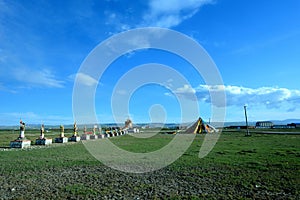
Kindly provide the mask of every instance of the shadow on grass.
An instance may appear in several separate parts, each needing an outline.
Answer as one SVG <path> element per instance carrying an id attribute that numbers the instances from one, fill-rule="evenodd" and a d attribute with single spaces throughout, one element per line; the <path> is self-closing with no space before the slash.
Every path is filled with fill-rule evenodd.
<path id="1" fill-rule="evenodd" d="M 0 146 L 0 149 L 10 149 L 10 146 Z"/>

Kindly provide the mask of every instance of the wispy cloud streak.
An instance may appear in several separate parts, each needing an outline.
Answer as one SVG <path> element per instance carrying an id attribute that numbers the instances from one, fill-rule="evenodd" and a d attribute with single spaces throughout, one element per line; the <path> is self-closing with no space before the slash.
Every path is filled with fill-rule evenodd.
<path id="1" fill-rule="evenodd" d="M 55 76 L 53 72 L 48 69 L 43 69 L 37 70 L 39 69 L 20 68 L 17 68 L 13 70 L 12 71 L 12 75 L 15 79 L 16 80 L 24 84 L 24 86 L 33 87 L 43 87 L 56 88 L 60 88 L 64 87 L 64 81 L 58 80 Z"/>
<path id="2" fill-rule="evenodd" d="M 82 73 L 76 73 L 78 74 L 73 74 L 69 76 L 69 79 L 74 80 L 76 79 L 77 82 L 86 86 L 91 86 L 98 85 L 98 81 L 92 77 L 86 74 Z"/>
<path id="3" fill-rule="evenodd" d="M 194 16 L 199 10 L 203 6 L 208 4 L 212 4 L 216 1 L 210 0 L 163 0 L 165 1 L 157 0 L 150 0 L 143 2 L 146 9 L 141 12 L 138 9 L 133 12 L 137 14 L 141 17 L 132 17 L 133 10 L 129 9 L 124 11 L 124 13 L 120 13 L 111 9 L 105 11 L 106 21 L 106 25 L 114 26 L 117 31 L 123 31 L 128 30 L 132 28 L 149 27 L 154 27 L 171 28 L 180 25 L 184 21 Z"/>
<path id="4" fill-rule="evenodd" d="M 150 1 L 149 2 L 149 10 L 145 13 L 143 17 L 143 21 L 142 25 L 145 26 L 156 26 L 160 27 L 169 28 L 176 26 L 183 22 L 185 20 L 190 18 L 197 13 L 200 7 L 207 4 L 213 3 L 213 1 L 211 0 L 188 0 L 184 1 L 180 0 L 168 0 L 164 1 L 158 0 L 152 0 Z"/>

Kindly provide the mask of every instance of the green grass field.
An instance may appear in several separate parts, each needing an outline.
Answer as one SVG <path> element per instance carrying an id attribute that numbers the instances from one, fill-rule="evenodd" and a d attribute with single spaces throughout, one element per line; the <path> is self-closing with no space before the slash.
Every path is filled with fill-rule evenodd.
<path id="1" fill-rule="evenodd" d="M 46 197 L 59 199 L 74 198 L 84 199 L 88 198 L 95 199 L 103 198 L 112 199 L 166 199 L 255 199 L 300 199 L 300 135 L 284 135 L 254 134 L 250 137 L 245 137 L 243 132 L 225 132 L 221 134 L 220 138 L 212 151 L 203 159 L 197 158 L 204 136 L 198 134 L 189 149 L 176 161 L 168 167 L 154 172 L 143 174 L 133 174 L 115 171 L 105 166 L 90 155 L 81 142 L 69 144 L 57 144 L 47 147 L 26 149 L 22 150 L 18 149 L 8 150 L 3 147 L 9 146 L 9 141 L 16 138 L 17 134 L 3 130 L 0 134 L 0 163 L 0 199 L 11 199 L 46 198 Z M 149 152 L 159 149 L 173 139 L 173 135 L 159 134 L 151 138 L 146 139 L 136 138 L 128 135 L 112 138 L 113 143 L 126 150 L 134 152 Z M 39 135 L 38 131 L 28 131 L 26 136 L 33 141 Z M 47 137 L 56 137 L 59 133 L 48 133 Z M 68 173 L 72 177 L 64 176 Z"/>

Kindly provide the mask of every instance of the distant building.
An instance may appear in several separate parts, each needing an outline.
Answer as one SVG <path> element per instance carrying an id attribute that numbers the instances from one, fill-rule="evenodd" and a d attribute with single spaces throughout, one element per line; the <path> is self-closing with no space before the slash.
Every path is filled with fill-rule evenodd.
<path id="1" fill-rule="evenodd" d="M 269 121 L 259 121 L 257 122 L 256 123 L 256 128 L 272 128 L 274 126 L 273 122 Z"/>
<path id="2" fill-rule="evenodd" d="M 273 125 L 273 127 L 271 128 L 276 129 L 283 129 L 292 128 L 296 128 L 294 126 L 290 126 L 289 124 L 287 125 Z"/>
<path id="3" fill-rule="evenodd" d="M 228 126 L 224 128 L 227 129 L 247 129 L 247 126 L 241 125 L 243 126 L 234 125 L 232 126 Z M 248 126 L 248 129 L 253 129 L 256 127 L 252 126 Z"/>
<path id="4" fill-rule="evenodd" d="M 300 128 L 300 123 L 290 123 L 292 124 L 287 124 L 287 126 L 291 126 L 295 128 Z"/>

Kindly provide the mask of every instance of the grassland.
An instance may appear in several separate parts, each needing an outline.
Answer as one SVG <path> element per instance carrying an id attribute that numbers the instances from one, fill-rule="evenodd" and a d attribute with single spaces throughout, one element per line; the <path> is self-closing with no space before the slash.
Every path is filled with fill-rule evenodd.
<path id="1" fill-rule="evenodd" d="M 116 171 L 103 165 L 89 154 L 82 143 L 62 144 L 57 144 L 47 147 L 26 149 L 22 150 L 17 149 L 9 150 L 1 148 L 0 155 L 0 199 L 102 199 L 300 199 L 300 135 L 286 135 L 254 134 L 250 137 L 244 137 L 244 132 L 232 132 L 228 131 L 221 134 L 220 138 L 211 153 L 203 159 L 199 159 L 198 155 L 204 136 L 198 134 L 193 143 L 183 156 L 169 166 L 160 170 L 143 174 L 133 174 Z M 119 147 L 132 152 L 149 152 L 160 148 L 168 143 L 175 136 L 164 134 L 159 134 L 149 139 L 134 138 L 128 135 L 110 139 Z M 8 146 L 10 140 L 16 138 L 17 134 L 3 130 L 0 134 L 0 147 Z M 27 137 L 32 140 L 38 137 L 38 131 L 28 131 Z M 53 132 L 45 135 L 53 138 L 60 133 Z"/>

